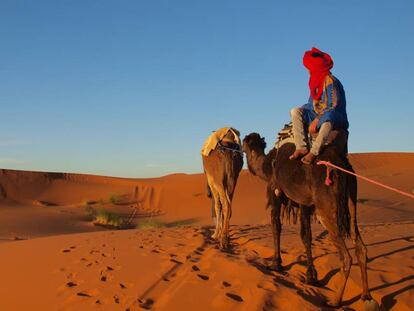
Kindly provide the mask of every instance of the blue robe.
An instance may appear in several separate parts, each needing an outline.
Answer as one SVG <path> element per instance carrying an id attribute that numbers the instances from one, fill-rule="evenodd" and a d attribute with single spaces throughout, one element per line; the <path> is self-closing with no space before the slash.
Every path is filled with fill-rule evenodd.
<path id="1" fill-rule="evenodd" d="M 346 110 L 346 102 L 345 93 L 342 84 L 337 78 L 330 74 L 325 78 L 324 87 L 320 100 L 313 100 L 310 96 L 308 102 L 308 103 L 302 106 L 304 110 L 303 116 L 305 124 L 309 126 L 314 119 L 318 117 L 320 118 L 317 126 L 318 131 L 323 122 L 331 122 L 333 130 L 342 129 L 347 130 L 349 126 Z"/>

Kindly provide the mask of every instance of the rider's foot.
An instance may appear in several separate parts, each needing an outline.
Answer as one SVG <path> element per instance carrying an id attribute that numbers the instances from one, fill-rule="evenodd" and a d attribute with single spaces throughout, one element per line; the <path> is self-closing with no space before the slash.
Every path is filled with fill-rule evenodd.
<path id="1" fill-rule="evenodd" d="M 301 160 L 304 164 L 312 164 L 316 158 L 316 154 L 315 156 L 314 154 L 310 152 L 306 154 Z"/>
<path id="2" fill-rule="evenodd" d="M 288 158 L 291 160 L 298 159 L 306 155 L 307 153 L 308 155 L 308 150 L 306 149 L 298 149 Z"/>

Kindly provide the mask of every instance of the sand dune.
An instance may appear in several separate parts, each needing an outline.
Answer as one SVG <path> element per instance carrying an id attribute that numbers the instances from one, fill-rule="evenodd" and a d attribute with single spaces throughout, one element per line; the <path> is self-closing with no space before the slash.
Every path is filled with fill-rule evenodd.
<path id="1" fill-rule="evenodd" d="M 283 259 L 288 272 L 283 275 L 268 271 L 265 266 L 272 253 L 272 242 L 268 212 L 265 208 L 265 184 L 245 170 L 241 173 L 234 199 L 231 231 L 233 248 L 229 253 L 219 251 L 209 238 L 211 221 L 210 212 L 211 203 L 206 196 L 206 182 L 203 174 L 176 174 L 160 178 L 146 179 L 130 179 L 66 173 L 50 173 L 0 170 L 0 272 L 3 284 L 0 288 L 0 310 L 127 310 L 153 309 L 158 310 L 323 310 L 323 297 L 329 296 L 337 281 L 339 263 L 321 227 L 313 224 L 315 265 L 322 285 L 315 288 L 304 284 L 305 266 L 303 247 L 299 238 L 297 225 L 285 225 L 282 240 Z M 359 220 L 370 257 L 369 270 L 370 285 L 375 298 L 382 303 L 385 310 L 414 310 L 414 201 L 361 181 L 359 186 Z M 373 153 L 350 155 L 351 161 L 357 172 L 410 193 L 414 191 L 414 153 Z M 139 211 L 132 220 L 133 224 L 141 224 L 151 219 L 158 219 L 163 227 L 157 228 L 112 231 L 92 224 L 85 209 L 90 206 L 108 209 L 127 219 L 136 207 Z M 361 288 L 358 269 L 354 265 L 344 299 L 346 310 L 362 310 L 362 305 L 358 298 Z"/>

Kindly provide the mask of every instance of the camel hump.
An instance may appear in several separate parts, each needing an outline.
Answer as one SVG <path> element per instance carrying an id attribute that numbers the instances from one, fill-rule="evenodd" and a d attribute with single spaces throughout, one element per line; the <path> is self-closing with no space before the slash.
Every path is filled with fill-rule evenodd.
<path id="1" fill-rule="evenodd" d="M 277 149 L 279 148 L 283 145 L 287 143 L 293 143 L 294 145 L 293 125 L 292 122 L 289 123 L 284 125 L 283 129 L 278 132 L 276 140 L 275 145 L 276 150 Z"/>
<path id="2" fill-rule="evenodd" d="M 216 149 L 219 144 L 222 143 L 227 146 L 230 143 L 238 145 L 240 150 L 241 150 L 240 132 L 232 127 L 224 127 L 215 131 L 208 137 L 203 146 L 200 153 L 204 156 L 208 156 L 212 150 Z"/>

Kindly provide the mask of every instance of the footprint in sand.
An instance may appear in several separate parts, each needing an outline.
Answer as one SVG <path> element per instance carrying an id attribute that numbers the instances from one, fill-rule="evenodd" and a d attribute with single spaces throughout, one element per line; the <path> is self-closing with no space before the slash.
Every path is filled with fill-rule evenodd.
<path id="1" fill-rule="evenodd" d="M 197 276 L 201 279 L 205 281 L 209 280 L 209 276 L 201 274 L 197 274 Z"/>
<path id="2" fill-rule="evenodd" d="M 223 281 L 222 284 L 224 287 L 230 287 L 231 285 L 229 282 Z"/>
<path id="3" fill-rule="evenodd" d="M 70 281 L 66 283 L 66 286 L 70 288 L 78 286 L 77 285 L 77 284 L 71 281 Z"/>
<path id="4" fill-rule="evenodd" d="M 61 251 L 63 252 L 61 253 L 68 253 L 72 251 L 69 249 L 65 249 Z"/>
<path id="5" fill-rule="evenodd" d="M 201 270 L 197 267 L 199 266 L 194 265 L 192 267 L 192 271 L 199 271 Z"/>
<path id="6" fill-rule="evenodd" d="M 236 294 L 230 293 L 226 293 L 225 295 L 231 299 L 238 302 L 243 302 L 243 298 L 240 296 Z"/>
<path id="7" fill-rule="evenodd" d="M 151 309 L 154 303 L 154 300 L 150 299 L 138 299 L 140 307 L 147 310 Z"/>
<path id="8" fill-rule="evenodd" d="M 181 262 L 175 259 L 170 259 L 171 262 L 178 264 L 180 264 L 180 265 L 184 263 L 182 262 Z"/>
<path id="9" fill-rule="evenodd" d="M 119 296 L 115 295 L 112 297 L 114 298 L 114 302 L 118 304 L 120 303 L 120 299 Z"/>
<path id="10" fill-rule="evenodd" d="M 70 274 L 69 272 L 66 276 L 67 279 L 72 279 L 74 276 L 74 274 L 70 272 Z"/>
<path id="11" fill-rule="evenodd" d="M 81 297 L 90 298 L 98 295 L 99 291 L 96 289 L 92 290 L 85 290 L 77 293 L 76 295 Z"/>

